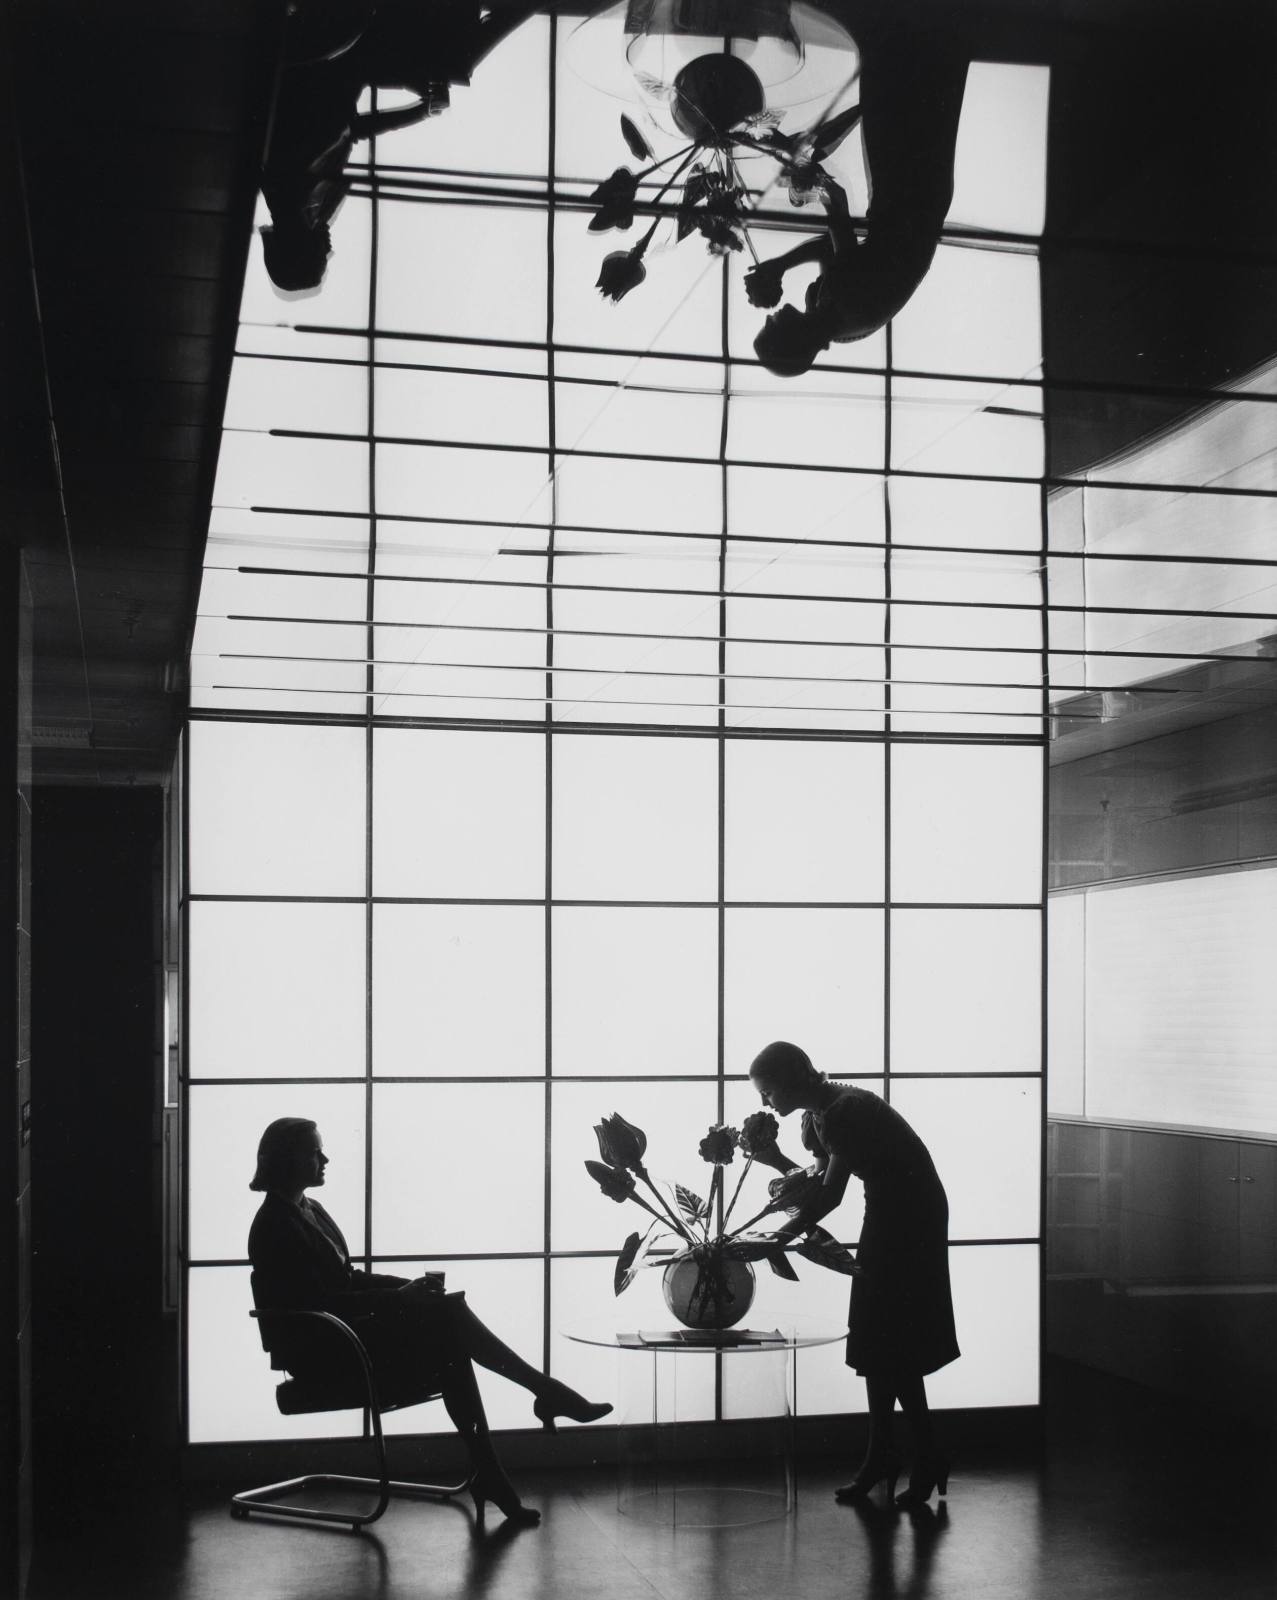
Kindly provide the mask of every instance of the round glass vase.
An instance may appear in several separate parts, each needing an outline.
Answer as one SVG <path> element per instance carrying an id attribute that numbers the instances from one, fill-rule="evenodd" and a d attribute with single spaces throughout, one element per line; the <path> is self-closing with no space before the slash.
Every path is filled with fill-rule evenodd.
<path id="1" fill-rule="evenodd" d="M 686 1327 L 698 1330 L 726 1329 L 735 1325 L 747 1314 L 754 1299 L 756 1282 L 752 1264 L 712 1253 L 673 1262 L 665 1267 L 662 1280 L 664 1298 L 672 1315 Z"/>

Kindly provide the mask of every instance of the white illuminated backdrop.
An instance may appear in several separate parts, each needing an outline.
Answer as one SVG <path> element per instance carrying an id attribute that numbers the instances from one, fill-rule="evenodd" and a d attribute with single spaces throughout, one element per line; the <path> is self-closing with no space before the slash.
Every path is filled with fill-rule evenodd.
<path id="1" fill-rule="evenodd" d="M 890 1097 L 930 1144 L 952 1201 L 953 1275 L 962 1358 L 931 1382 L 942 1406 L 1037 1402 L 1042 880 L 1042 437 L 1037 259 L 1030 241 L 1042 228 L 1046 73 L 973 64 L 963 112 L 951 230 L 927 282 L 885 335 L 832 350 L 806 379 L 777 380 L 755 363 L 740 259 L 711 259 L 694 239 L 649 259 L 648 282 L 615 307 L 593 289 L 600 257 L 630 241 L 588 233 L 577 199 L 622 159 L 614 105 L 560 66 L 563 39 L 535 17 L 491 54 L 445 116 L 380 141 L 372 171 L 425 187 L 353 192 L 336 221 L 328 280 L 310 299 L 275 295 L 255 245 L 244 293 L 193 658 L 188 758 L 188 1406 L 194 1442 L 358 1430 L 358 1416 L 282 1419 L 248 1311 L 248 1180 L 261 1127 L 283 1113 L 317 1119 L 332 1161 L 324 1199 L 364 1261 L 410 1273 L 441 1266 L 499 1332 L 570 1381 L 606 1395 L 613 1369 L 558 1331 L 611 1305 L 612 1254 L 634 1220 L 602 1197 L 581 1168 L 599 1115 L 616 1110 L 647 1129 L 653 1170 L 694 1184 L 706 1125 L 755 1109 L 745 1069 L 770 1038 L 792 1037 L 826 1070 Z M 800 1285 L 761 1280 L 755 1318 L 845 1317 L 846 1279 L 804 1267 Z M 836 1348 L 803 1356 L 802 1408 L 837 1413 L 864 1403 Z M 527 1426 L 526 1397 L 499 1382 L 485 1389 L 498 1426 Z M 662 1314 L 653 1273 L 620 1306 L 635 1325 Z M 866 193 L 858 135 L 838 155 L 853 204 Z M 859 1192 L 844 1204 L 839 1231 L 856 1239 Z M 793 235 L 758 229 L 762 255 L 785 249 Z M 443 1427 L 431 1408 L 399 1426 Z M 728 1384 L 724 1414 L 750 1409 Z"/>

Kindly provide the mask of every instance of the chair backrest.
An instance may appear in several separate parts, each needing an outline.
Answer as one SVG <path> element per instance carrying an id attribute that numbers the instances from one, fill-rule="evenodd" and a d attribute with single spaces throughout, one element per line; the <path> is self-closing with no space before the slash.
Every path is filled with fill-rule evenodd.
<path id="1" fill-rule="evenodd" d="M 259 1313 L 254 1320 L 263 1349 L 268 1354 L 272 1354 L 272 1342 L 270 1333 L 271 1321 L 270 1317 L 264 1314 L 259 1295 L 257 1272 L 250 1272 L 250 1289 L 255 1310 Z"/>

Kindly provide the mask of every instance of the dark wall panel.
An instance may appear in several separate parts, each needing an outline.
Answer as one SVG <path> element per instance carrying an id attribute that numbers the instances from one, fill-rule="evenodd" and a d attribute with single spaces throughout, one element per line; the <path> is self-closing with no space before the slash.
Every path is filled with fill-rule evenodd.
<path id="1" fill-rule="evenodd" d="M 161 1314 L 162 1261 L 158 1175 L 158 952 L 156 945 L 162 830 L 161 790 L 36 790 L 34 806 L 34 892 L 33 1045 L 43 1069 L 36 1087 L 32 1175 L 36 1256 L 35 1432 L 37 1477 L 109 1474 L 117 1481 L 163 1474 L 172 1466 L 176 1437 L 175 1326 Z M 56 1497 L 41 1496 L 57 1513 Z"/>

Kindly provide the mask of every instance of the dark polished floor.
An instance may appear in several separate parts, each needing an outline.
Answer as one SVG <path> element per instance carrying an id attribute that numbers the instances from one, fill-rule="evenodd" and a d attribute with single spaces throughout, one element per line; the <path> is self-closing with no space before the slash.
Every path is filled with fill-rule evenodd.
<path id="1" fill-rule="evenodd" d="M 521 1475 L 521 1490 L 545 1515 L 540 1529 L 502 1532 L 494 1515 L 487 1536 L 476 1537 L 470 1509 L 398 1501 L 367 1536 L 230 1520 L 224 1494 L 201 1488 L 180 1501 L 161 1490 L 95 1512 L 79 1495 L 45 1511 L 28 1600 L 423 1600 L 444 1595 L 547 1600 L 745 1600 L 749 1597 L 980 1600 L 1154 1600 L 1270 1600 L 1277 1591 L 1277 1499 L 1270 1445 L 1227 1425 L 1211 1428 L 1135 1386 L 1055 1362 L 1049 1371 L 1044 1445 L 1017 1454 L 954 1441 L 956 1462 L 946 1510 L 910 1514 L 835 1506 L 830 1491 L 845 1473 L 847 1462 L 809 1463 L 801 1473 L 797 1514 L 752 1526 L 672 1528 L 618 1512 L 614 1479 L 576 1470 Z"/>

